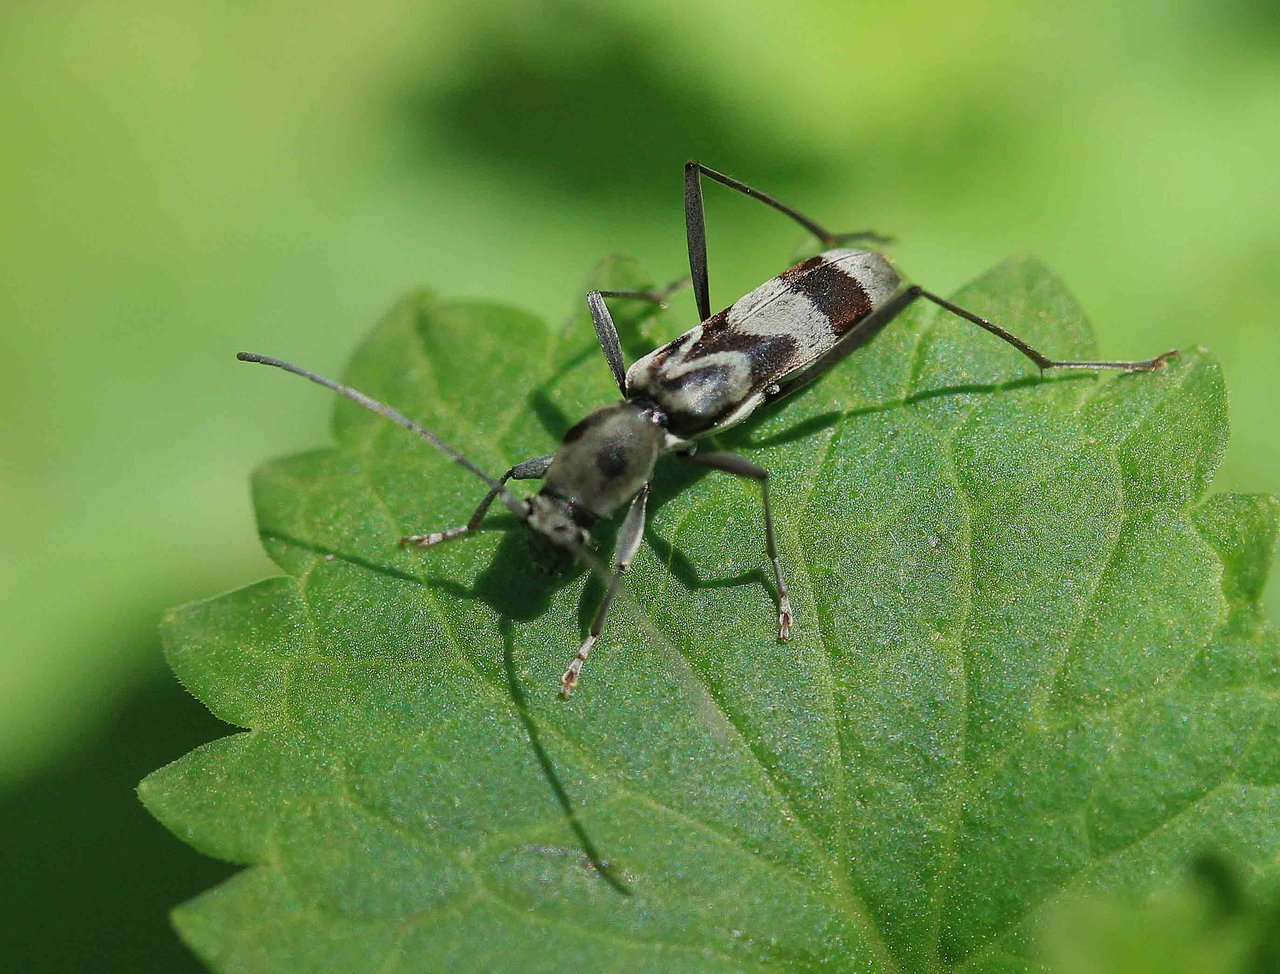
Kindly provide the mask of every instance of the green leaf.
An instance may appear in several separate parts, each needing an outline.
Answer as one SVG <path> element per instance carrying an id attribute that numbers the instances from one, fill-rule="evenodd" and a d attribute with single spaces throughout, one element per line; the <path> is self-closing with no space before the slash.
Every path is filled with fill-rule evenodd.
<path id="1" fill-rule="evenodd" d="M 250 868 L 175 912 L 179 933 L 215 971 L 1034 971 L 1036 925 L 1063 902 L 1092 891 L 1146 896 L 1209 843 L 1261 881 L 1280 857 L 1280 643 L 1255 608 L 1276 535 L 1277 504 L 1262 497 L 1203 497 L 1226 442 L 1225 388 L 1209 354 L 1191 350 L 1158 374 L 1043 377 L 1006 345 L 957 319 L 920 305 L 794 401 L 721 440 L 768 466 L 798 624 L 793 643 L 778 645 L 755 485 L 661 464 L 646 541 L 601 645 L 569 703 L 555 691 L 600 596 L 597 584 L 536 574 L 511 516 L 496 512 L 481 536 L 423 553 L 398 550 L 399 536 L 465 521 L 483 486 L 408 433 L 345 401 L 336 402 L 335 446 L 267 464 L 253 481 L 261 535 L 286 576 L 171 613 L 163 627 L 171 665 L 190 690 L 245 733 L 212 743 L 146 779 L 140 793 L 156 817 L 199 850 Z M 584 314 L 558 329 L 511 309 L 417 295 L 393 309 L 355 356 L 346 380 L 422 420 L 493 472 L 551 449 L 570 423 L 616 395 Z M 1096 354 L 1080 308 L 1041 264 L 1017 260 L 997 267 L 955 297 L 1058 356 Z M 683 326 L 666 313 L 623 328 L 630 355 Z M 647 283 L 630 263 L 611 263 L 599 283 L 619 288 Z M 323 407 L 299 382 L 300 408 Z"/>

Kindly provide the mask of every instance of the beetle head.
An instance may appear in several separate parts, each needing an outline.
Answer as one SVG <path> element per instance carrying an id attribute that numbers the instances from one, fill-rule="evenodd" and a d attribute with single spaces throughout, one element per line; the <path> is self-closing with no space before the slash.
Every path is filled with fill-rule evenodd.
<path id="1" fill-rule="evenodd" d="M 584 521 L 583 512 L 571 503 L 545 490 L 527 499 L 528 513 L 525 520 L 529 530 L 529 541 L 534 561 L 538 568 L 549 574 L 560 574 L 569 569 L 579 558 L 590 537 L 588 526 Z"/>

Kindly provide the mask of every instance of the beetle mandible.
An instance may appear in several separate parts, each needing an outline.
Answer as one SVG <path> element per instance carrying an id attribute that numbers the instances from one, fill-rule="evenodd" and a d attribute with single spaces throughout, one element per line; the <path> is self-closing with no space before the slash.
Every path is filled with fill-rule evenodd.
<path id="1" fill-rule="evenodd" d="M 597 566 L 587 547 L 592 526 L 626 506 L 604 595 L 586 637 L 561 679 L 561 693 L 567 697 L 577 684 L 582 667 L 600 637 L 611 604 L 643 537 L 651 479 L 657 459 L 668 452 L 682 461 L 757 481 L 762 492 L 765 544 L 777 588 L 778 640 L 788 641 L 794 620 L 789 594 L 779 561 L 770 503 L 768 471 L 745 457 L 720 451 L 697 453 L 697 441 L 742 422 L 760 407 L 777 401 L 810 383 L 869 340 L 912 303 L 922 298 L 996 335 L 1042 369 L 1153 371 L 1178 354 L 1176 350 L 1142 361 L 1070 361 L 1051 359 L 999 325 L 903 279 L 882 253 L 845 246 L 857 242 L 888 243 L 873 232 L 833 233 L 780 201 L 693 160 L 684 167 L 684 200 L 689 264 L 700 324 L 625 368 L 619 339 L 606 298 L 630 298 L 663 302 L 672 288 L 659 292 L 591 291 L 587 301 L 602 351 L 623 398 L 588 415 L 567 432 L 557 452 L 520 462 L 495 479 L 429 430 L 381 402 L 293 364 L 253 353 L 239 353 L 238 359 L 278 367 L 316 382 L 415 432 L 490 486 L 467 524 L 402 539 L 401 544 L 426 548 L 475 532 L 497 498 L 524 522 L 541 557 L 560 570 L 583 558 Z M 702 180 L 704 176 L 768 205 L 800 224 L 827 249 L 791 267 L 712 316 L 709 296 Z M 508 480 L 542 479 L 542 490 L 527 499 L 507 489 Z"/>

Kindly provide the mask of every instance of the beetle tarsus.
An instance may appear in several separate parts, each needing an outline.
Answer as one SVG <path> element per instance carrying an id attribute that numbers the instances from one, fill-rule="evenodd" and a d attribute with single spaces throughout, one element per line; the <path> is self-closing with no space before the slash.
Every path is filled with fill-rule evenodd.
<path id="1" fill-rule="evenodd" d="M 577 684 L 583 666 L 597 640 L 597 635 L 588 635 L 575 657 L 561 678 L 561 696 L 565 699 L 569 698 Z"/>
<path id="2" fill-rule="evenodd" d="M 790 641 L 793 622 L 793 616 L 789 600 L 785 594 L 780 598 L 779 623 L 779 642 L 786 642 Z"/>
<path id="3" fill-rule="evenodd" d="M 400 547 L 415 547 L 425 549 L 450 540 L 463 536 L 471 530 L 467 524 L 457 527 L 448 529 L 444 531 L 425 534 L 405 536 L 400 539 Z"/>
<path id="4" fill-rule="evenodd" d="M 1170 361 L 1179 357 L 1180 353 L 1178 349 L 1172 349 L 1154 358 L 1147 363 L 1143 363 L 1146 367 L 1133 370 L 1135 371 L 1155 371 L 1164 368 Z"/>

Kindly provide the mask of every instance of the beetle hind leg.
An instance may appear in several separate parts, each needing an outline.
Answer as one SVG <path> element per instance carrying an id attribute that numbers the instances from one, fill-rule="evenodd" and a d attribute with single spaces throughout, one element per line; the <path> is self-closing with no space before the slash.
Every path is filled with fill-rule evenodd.
<path id="1" fill-rule="evenodd" d="M 633 499 L 618 534 L 612 573 L 608 576 L 606 592 L 593 619 L 589 632 L 561 679 L 561 696 L 567 699 L 576 687 L 583 667 L 602 633 L 609 610 L 617 594 L 623 578 L 636 554 L 643 538 L 650 485 L 646 484 Z"/>
<path id="2" fill-rule="evenodd" d="M 1098 360 L 1094 361 L 1053 359 L 994 322 L 918 286 L 913 286 L 905 292 L 910 298 L 921 297 L 957 316 L 984 329 L 1016 349 L 1040 368 L 1042 372 L 1049 369 L 1095 370 L 1112 370 L 1126 372 L 1149 372 L 1161 369 L 1171 360 L 1179 356 L 1178 350 L 1171 350 L 1152 358 L 1141 360 Z"/>

